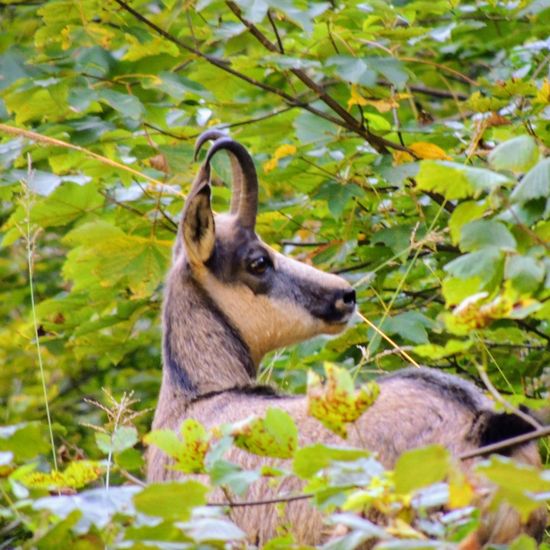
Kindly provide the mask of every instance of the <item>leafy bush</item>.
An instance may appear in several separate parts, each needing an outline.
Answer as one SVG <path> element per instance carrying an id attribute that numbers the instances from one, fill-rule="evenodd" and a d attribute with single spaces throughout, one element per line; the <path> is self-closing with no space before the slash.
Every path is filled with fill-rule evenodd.
<path id="1" fill-rule="evenodd" d="M 51 0 L 47 2 L 7 2 L 0 6 L 0 240 L 0 396 L 5 427 L 0 429 L 0 548 L 217 547 L 244 537 L 222 509 L 206 506 L 208 486 L 193 480 L 165 487 L 142 487 L 144 442 L 157 445 L 176 458 L 180 470 L 210 474 L 210 483 L 238 495 L 259 475 L 299 475 L 315 506 L 348 532 L 330 547 L 349 548 L 374 535 L 382 539 L 381 547 L 422 547 L 463 540 L 479 521 L 469 486 L 439 447 L 405 454 L 392 474 L 365 452 L 323 447 L 278 446 L 296 441 L 294 422 L 273 409 L 267 417 L 212 433 L 188 423 L 183 441 L 171 433 L 147 433 L 160 384 L 160 309 L 162 286 L 183 201 L 198 166 L 192 160 L 194 139 L 205 127 L 223 127 L 250 149 L 258 166 L 261 188 L 258 233 L 278 249 L 321 268 L 345 275 L 355 285 L 362 317 L 344 334 L 331 340 L 322 338 L 271 354 L 264 362 L 259 377 L 295 394 L 306 390 L 308 373 L 318 396 L 323 394 L 316 378 L 327 362 L 349 391 L 346 371 L 369 392 L 350 401 L 350 409 L 368 399 L 371 379 L 413 360 L 470 378 L 488 388 L 503 407 L 544 407 L 548 402 L 550 318 L 550 161 L 548 4 L 537 0 L 516 2 L 380 1 L 331 3 L 300 0 L 242 2 L 153 0 Z M 540 474 L 495 457 L 479 467 L 524 514 L 534 506 L 533 494 L 549 493 L 548 469 Z M 291 461 L 272 470 L 249 473 L 224 461 L 223 452 L 231 444 Z M 393 518 L 388 526 L 373 526 L 359 515 L 370 506 Z M 217 181 L 230 181 L 227 158 L 214 160 Z M 213 207 L 226 209 L 230 190 L 217 187 Z M 284 548 L 293 544 L 284 531 L 269 547 Z M 324 423 L 345 431 L 340 418 L 322 417 Z M 515 542 L 513 548 L 533 548 L 525 537 Z M 185 449 L 191 440 L 200 453 L 190 456 Z"/>

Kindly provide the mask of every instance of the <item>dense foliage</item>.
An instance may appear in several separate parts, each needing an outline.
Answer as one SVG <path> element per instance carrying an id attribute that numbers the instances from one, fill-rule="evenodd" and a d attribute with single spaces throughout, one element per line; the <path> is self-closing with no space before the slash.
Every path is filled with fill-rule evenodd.
<path id="1" fill-rule="evenodd" d="M 317 340 L 272 354 L 262 365 L 260 378 L 291 392 L 305 392 L 310 369 L 309 391 L 315 398 L 331 400 L 314 373 L 325 373 L 342 391 L 350 408 L 358 406 L 352 387 L 412 361 L 465 376 L 487 388 L 504 409 L 525 404 L 537 410 L 548 400 L 550 320 L 550 157 L 549 4 L 544 0 L 499 1 L 421 0 L 319 2 L 303 0 L 82 0 L 8 1 L 0 2 L 0 394 L 3 427 L 0 431 L 0 548 L 165 548 L 218 547 L 243 535 L 221 510 L 204 507 L 208 489 L 198 482 L 141 488 L 145 443 L 164 448 L 185 472 L 210 472 L 211 481 L 237 498 L 261 472 L 243 472 L 223 461 L 223 451 L 230 444 L 291 461 L 265 475 L 302 477 L 329 520 L 350 527 L 339 548 L 350 548 L 369 537 L 381 536 L 385 548 L 399 548 L 404 538 L 425 549 L 428 537 L 458 543 L 477 525 L 471 490 L 441 448 L 420 450 L 403 457 L 392 475 L 364 452 L 318 446 L 298 449 L 293 420 L 274 410 L 265 418 L 211 435 L 195 422 L 184 427 L 184 440 L 165 433 L 147 434 L 160 383 L 160 303 L 179 214 L 197 166 L 192 160 L 194 138 L 207 127 L 225 128 L 251 150 L 262 183 L 257 232 L 274 247 L 323 269 L 345 275 L 357 288 L 361 318 L 341 337 Z M 550 477 L 494 457 L 480 468 L 500 488 L 498 495 L 526 513 L 550 493 Z M 387 528 L 375 527 L 356 514 L 373 507 L 390 515 Z M 216 182 L 230 182 L 227 159 L 215 158 Z M 226 209 L 230 189 L 215 188 L 214 208 Z M 283 530 L 271 548 L 287 548 L 293 543 Z M 340 416 L 320 419 L 345 434 Z M 513 548 L 533 548 L 535 543 L 524 537 Z M 446 503 L 448 512 L 426 515 Z M 382 338 L 369 321 L 394 342 Z"/>

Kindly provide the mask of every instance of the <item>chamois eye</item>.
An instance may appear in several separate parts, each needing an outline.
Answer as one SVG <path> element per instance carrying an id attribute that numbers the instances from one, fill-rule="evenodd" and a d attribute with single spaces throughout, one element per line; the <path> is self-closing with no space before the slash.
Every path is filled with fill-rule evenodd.
<path id="1" fill-rule="evenodd" d="M 269 256 L 261 256 L 256 258 L 249 262 L 248 267 L 249 272 L 255 275 L 261 275 L 272 265 Z"/>

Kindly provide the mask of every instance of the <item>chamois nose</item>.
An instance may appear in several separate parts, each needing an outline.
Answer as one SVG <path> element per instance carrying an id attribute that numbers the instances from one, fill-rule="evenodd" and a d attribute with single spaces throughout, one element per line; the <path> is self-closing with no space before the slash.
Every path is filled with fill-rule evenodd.
<path id="1" fill-rule="evenodd" d="M 339 290 L 336 295 L 336 299 L 334 305 L 335 310 L 344 318 L 349 318 L 348 316 L 352 314 L 355 309 L 356 299 L 356 294 L 354 289 L 348 288 L 349 289 Z"/>
<path id="2" fill-rule="evenodd" d="M 356 301 L 356 295 L 355 290 L 350 288 L 350 289 L 345 290 L 342 299 L 345 304 L 348 304 L 355 305 Z"/>

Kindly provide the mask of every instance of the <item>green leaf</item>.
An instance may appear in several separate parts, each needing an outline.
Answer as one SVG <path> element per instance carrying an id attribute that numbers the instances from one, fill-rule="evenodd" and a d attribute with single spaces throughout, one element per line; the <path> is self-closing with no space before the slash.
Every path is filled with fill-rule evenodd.
<path id="1" fill-rule="evenodd" d="M 534 139 L 530 136 L 524 135 L 512 139 L 498 145 L 489 155 L 488 160 L 493 167 L 498 170 L 509 170 L 517 173 L 521 173 L 530 169 L 538 161 L 538 148 Z"/>
<path id="2" fill-rule="evenodd" d="M 438 482 L 443 480 L 448 473 L 450 465 L 450 456 L 448 451 L 444 448 L 438 445 L 430 446 L 405 452 L 397 460 L 394 471 L 394 477 L 396 492 L 403 494 L 408 494 L 416 490 Z"/>
<path id="3" fill-rule="evenodd" d="M 337 75 L 345 81 L 370 87 L 375 85 L 376 81 L 376 72 L 372 69 L 369 68 L 368 64 L 364 59 L 347 56 L 339 55 L 328 58 L 326 61 L 329 66 L 334 66 L 336 75 Z"/>
<path id="4" fill-rule="evenodd" d="M 406 312 L 386 319 L 382 328 L 388 333 L 393 334 L 397 334 L 404 339 L 417 344 L 428 343 L 428 337 L 427 328 L 434 328 L 435 324 L 431 319 L 418 312 Z"/>
<path id="5" fill-rule="evenodd" d="M 538 469 L 532 466 L 515 462 L 505 457 L 493 455 L 490 459 L 478 464 L 475 471 L 481 474 L 498 487 L 498 491 L 494 497 L 494 506 L 503 501 L 508 502 L 521 514 L 522 520 L 526 521 L 530 513 L 540 507 L 541 502 L 532 497 L 537 493 L 550 492 L 550 480 Z"/>
<path id="6" fill-rule="evenodd" d="M 50 443 L 43 425 L 39 422 L 30 422 L 20 424 L 0 427 L 0 451 L 13 453 L 14 461 L 21 462 L 28 461 L 50 451 Z"/>
<path id="7" fill-rule="evenodd" d="M 172 482 L 160 484 L 151 484 L 134 496 L 133 500 L 137 510 L 147 515 L 158 517 L 170 520 L 185 520 L 189 519 L 192 509 L 205 504 L 208 491 L 207 487 L 196 481 L 190 480 L 183 482 Z"/>
<path id="8" fill-rule="evenodd" d="M 428 358 L 434 360 L 439 360 L 454 355 L 463 353 L 469 350 L 472 346 L 474 342 L 471 340 L 459 340 L 451 339 L 446 342 L 444 346 L 433 344 L 428 344 L 416 346 L 414 349 L 414 353 L 424 358 Z"/>
<path id="9" fill-rule="evenodd" d="M 474 201 L 466 201 L 457 205 L 453 211 L 449 220 L 449 227 L 453 244 L 457 244 L 460 240 L 462 227 L 469 222 L 481 218 L 486 211 L 487 207 L 484 203 L 480 204 Z"/>
<path id="10" fill-rule="evenodd" d="M 107 89 L 102 89 L 99 93 L 99 99 L 108 104 L 111 108 L 132 119 L 138 120 L 143 116 L 144 108 L 140 101 L 134 96 Z"/>
<path id="11" fill-rule="evenodd" d="M 108 434 L 103 432 L 96 432 L 95 434 L 96 442 L 101 451 L 106 454 L 111 453 L 119 453 L 134 446 L 138 440 L 137 430 L 132 426 L 118 426 L 112 434 Z"/>
<path id="12" fill-rule="evenodd" d="M 370 456 L 370 453 L 364 450 L 354 449 L 346 449 L 339 447 L 320 444 L 315 444 L 300 449 L 296 452 L 293 464 L 293 470 L 296 475 L 303 479 L 309 479 L 321 470 L 329 466 L 333 461 L 344 462 L 354 461 L 361 458 L 366 458 Z"/>
<path id="13" fill-rule="evenodd" d="M 285 411 L 275 408 L 268 408 L 264 419 L 257 417 L 252 417 L 232 425 L 231 432 L 236 446 L 249 452 L 261 456 L 267 456 L 277 458 L 292 458 L 296 450 L 298 441 L 298 431 L 292 417 Z"/>
<path id="14" fill-rule="evenodd" d="M 485 247 L 483 249 L 461 256 L 445 265 L 444 269 L 452 275 L 461 279 L 466 279 L 480 276 L 479 277 L 486 281 L 494 276 L 500 268 L 502 260 L 502 254 L 497 247 Z"/>
<path id="15" fill-rule="evenodd" d="M 511 200 L 518 202 L 524 202 L 541 197 L 549 198 L 550 194 L 550 157 L 541 161 L 527 173 L 511 194 Z"/>
<path id="16" fill-rule="evenodd" d="M 534 293 L 544 279 L 545 271 L 544 265 L 531 257 L 527 256 L 514 255 L 507 257 L 505 267 L 505 278 L 510 280 L 515 288 L 522 293 Z"/>
<path id="17" fill-rule="evenodd" d="M 198 543 L 217 542 L 221 541 L 232 543 L 233 547 L 236 541 L 242 540 L 246 538 L 246 534 L 237 526 L 225 518 L 205 517 L 203 518 L 197 518 L 186 524 L 181 524 L 181 527 L 188 536 Z"/>
<path id="18" fill-rule="evenodd" d="M 493 220 L 477 220 L 462 226 L 460 244 L 461 250 L 468 252 L 486 248 L 494 248 L 504 250 L 515 250 L 517 245 L 514 237 L 504 224 Z"/>
<path id="19" fill-rule="evenodd" d="M 447 161 L 422 160 L 420 164 L 420 168 L 416 179 L 420 190 L 436 192 L 442 195 L 448 200 L 459 199 L 477 196 L 483 192 L 488 192 L 503 185 L 509 181 L 506 176 L 484 169 L 471 167 Z"/>

